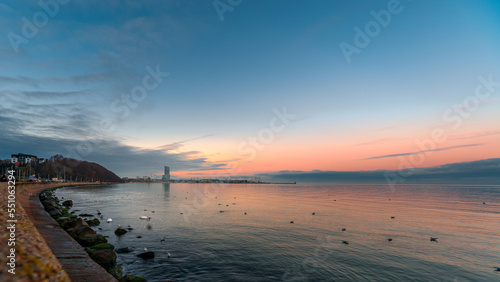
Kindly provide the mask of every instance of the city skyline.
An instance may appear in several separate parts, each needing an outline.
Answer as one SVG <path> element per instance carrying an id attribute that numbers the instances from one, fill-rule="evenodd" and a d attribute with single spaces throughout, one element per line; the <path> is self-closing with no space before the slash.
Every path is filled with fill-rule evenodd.
<path id="1" fill-rule="evenodd" d="M 207 1 L 152 1 L 146 2 L 53 1 L 25 3 L 10 1 L 0 4 L 0 29 L 3 36 L 0 42 L 0 120 L 3 126 L 0 141 L 0 158 L 5 159 L 19 152 L 47 158 L 56 154 L 101 164 L 122 177 L 156 174 L 161 176 L 164 166 L 170 166 L 172 177 L 214 177 L 227 175 L 272 176 L 287 171 L 299 174 L 321 171 L 366 171 L 423 168 L 480 161 L 491 166 L 500 156 L 499 104 L 500 88 L 500 4 L 495 1 L 390 1 L 375 2 L 357 1 L 340 3 L 321 1 L 310 3 L 299 1 Z"/>

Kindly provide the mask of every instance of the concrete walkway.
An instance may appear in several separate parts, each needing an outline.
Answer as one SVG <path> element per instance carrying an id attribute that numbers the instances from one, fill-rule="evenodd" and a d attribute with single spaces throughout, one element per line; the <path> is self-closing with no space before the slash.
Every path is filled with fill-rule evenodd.
<path id="1" fill-rule="evenodd" d="M 118 281 L 103 268 L 92 260 L 83 248 L 63 229 L 59 225 L 44 209 L 38 197 L 39 193 L 51 187 L 44 185 L 32 185 L 32 187 L 27 186 L 22 192 L 18 194 L 18 199 L 25 211 L 31 221 L 42 236 L 72 281 Z"/>

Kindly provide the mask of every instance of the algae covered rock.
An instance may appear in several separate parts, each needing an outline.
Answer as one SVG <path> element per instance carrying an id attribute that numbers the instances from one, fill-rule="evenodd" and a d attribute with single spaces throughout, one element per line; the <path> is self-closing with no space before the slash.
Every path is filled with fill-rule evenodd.
<path id="1" fill-rule="evenodd" d="M 63 202 L 62 203 L 63 206 L 68 206 L 68 207 L 73 205 L 73 201 L 71 200 L 67 200 Z"/>
<path id="2" fill-rule="evenodd" d="M 78 236 L 74 239 L 81 245 L 85 247 L 90 247 L 99 244 L 103 243 L 107 243 L 107 242 L 106 238 L 102 235 L 98 234 L 87 234 L 85 235 Z"/>
<path id="3" fill-rule="evenodd" d="M 95 250 L 90 256 L 93 260 L 104 268 L 109 269 L 116 265 L 116 254 L 113 250 L 107 249 L 104 249 L 100 250 Z"/>
<path id="4" fill-rule="evenodd" d="M 90 247 L 90 249 L 98 250 L 103 249 L 109 249 L 113 250 L 115 248 L 114 245 L 113 245 L 109 243 L 99 243 L 101 244 L 97 244 Z"/>
<path id="5" fill-rule="evenodd" d="M 63 228 L 66 230 L 67 230 L 74 227 L 79 226 L 85 226 L 89 227 L 89 225 L 81 218 L 75 218 L 77 219 L 73 219 L 64 224 Z"/>
<path id="6" fill-rule="evenodd" d="M 57 208 L 55 208 L 51 209 L 48 213 L 53 217 L 58 217 L 62 216 L 62 212 L 61 210 Z"/>
<path id="7" fill-rule="evenodd" d="M 80 225 L 67 229 L 67 232 L 71 232 L 76 234 L 77 235 L 95 234 L 97 232 L 91 228 L 87 225 Z"/>
<path id="8" fill-rule="evenodd" d="M 108 268 L 108 273 L 109 273 L 115 277 L 117 279 L 121 278 L 123 276 L 123 272 L 122 267 L 116 264 L 109 269 Z"/>
<path id="9" fill-rule="evenodd" d="M 100 223 L 99 219 L 95 218 L 91 220 L 87 220 L 86 223 L 90 226 L 96 226 L 100 224 Z"/>
<path id="10" fill-rule="evenodd" d="M 122 228 L 121 228 L 117 228 L 114 233 L 119 236 L 123 235 L 124 234 L 128 232 L 124 229 Z"/>

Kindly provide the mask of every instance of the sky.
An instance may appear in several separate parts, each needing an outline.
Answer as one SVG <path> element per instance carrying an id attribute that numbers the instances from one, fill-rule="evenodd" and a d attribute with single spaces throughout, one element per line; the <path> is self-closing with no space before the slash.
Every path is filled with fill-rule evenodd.
<path id="1" fill-rule="evenodd" d="M 280 173 L 345 172 L 381 170 L 400 171 L 495 159 L 500 168 L 500 148 L 500 5 L 499 1 L 361 1 L 265 1 L 233 0 L 198 1 L 150 1 L 45 0 L 41 1 L 3 1 L 0 5 L 0 159 L 7 159 L 16 152 L 48 157 L 56 154 L 99 163 L 123 177 L 162 175 L 164 165 L 170 166 L 173 178 L 251 176 L 270 178 Z"/>

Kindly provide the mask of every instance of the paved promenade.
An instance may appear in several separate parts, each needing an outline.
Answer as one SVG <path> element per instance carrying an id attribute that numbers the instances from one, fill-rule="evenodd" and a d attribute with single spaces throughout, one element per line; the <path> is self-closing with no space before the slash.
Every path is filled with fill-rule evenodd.
<path id="1" fill-rule="evenodd" d="M 103 268 L 94 262 L 80 245 L 68 235 L 44 209 L 38 197 L 39 193 L 45 189 L 62 185 L 58 184 L 28 184 L 24 185 L 16 184 L 18 207 L 17 213 L 20 221 L 17 237 L 19 248 L 15 250 L 19 255 L 18 266 L 19 274 L 13 275 L 8 273 L 3 260 L 6 249 L 6 240 L 2 234 L 2 242 L 0 248 L 2 255 L 2 269 L 0 277 L 1 281 L 40 281 L 48 278 L 48 281 L 90 281 L 116 281 L 116 279 Z M 0 183 L 2 211 L 7 201 L 7 183 Z M 4 234 L 6 212 L 0 215 L 2 221 L 2 233 Z M 38 258 L 35 260 L 26 258 L 25 254 Z"/>

